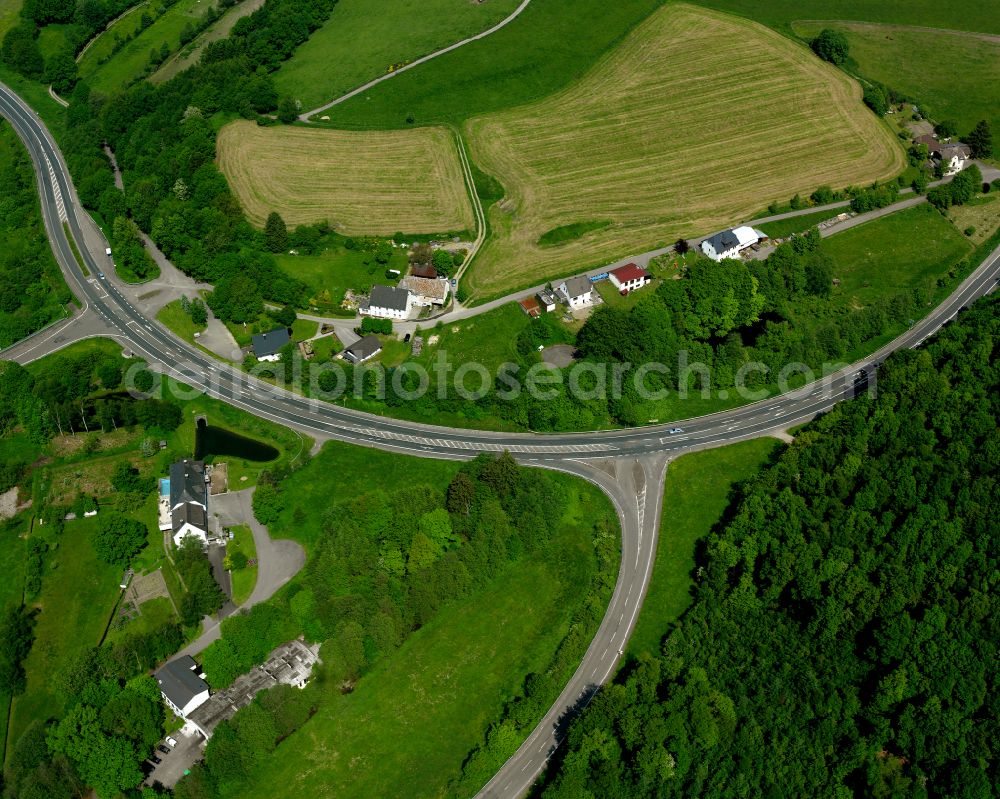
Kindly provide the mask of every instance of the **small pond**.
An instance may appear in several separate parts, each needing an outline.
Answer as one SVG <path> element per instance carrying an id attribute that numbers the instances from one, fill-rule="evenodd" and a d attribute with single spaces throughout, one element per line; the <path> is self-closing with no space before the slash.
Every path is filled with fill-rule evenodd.
<path id="1" fill-rule="evenodd" d="M 264 462 L 273 460 L 279 456 L 279 451 L 268 444 L 238 434 L 224 428 L 208 425 L 204 418 L 200 418 L 197 423 L 194 458 L 198 460 L 218 456 L 232 456 L 251 461 Z"/>

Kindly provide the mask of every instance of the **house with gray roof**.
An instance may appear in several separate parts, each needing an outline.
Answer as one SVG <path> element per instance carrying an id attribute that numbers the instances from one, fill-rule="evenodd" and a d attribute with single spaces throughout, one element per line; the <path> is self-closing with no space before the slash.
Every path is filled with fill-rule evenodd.
<path id="1" fill-rule="evenodd" d="M 702 241 L 701 248 L 704 254 L 709 258 L 715 261 L 720 261 L 729 258 L 738 258 L 742 251 L 768 238 L 764 232 L 746 226 L 722 231 Z"/>
<path id="2" fill-rule="evenodd" d="M 177 716 L 186 720 L 191 713 L 207 701 L 210 693 L 208 685 L 199 672 L 198 666 L 190 656 L 182 656 L 164 665 L 154 675 L 165 702 Z"/>
<path id="3" fill-rule="evenodd" d="M 171 530 L 175 546 L 179 546 L 184 538 L 193 535 L 203 543 L 207 543 L 209 524 L 207 509 L 209 491 L 205 466 L 202 461 L 184 459 L 171 465 L 169 481 L 169 495 Z"/>
<path id="4" fill-rule="evenodd" d="M 374 285 L 367 300 L 360 302 L 359 313 L 379 318 L 396 319 L 407 319 L 414 302 L 413 294 L 407 289 L 381 285 Z"/>
<path id="5" fill-rule="evenodd" d="M 593 285 L 587 276 L 575 276 L 564 281 L 555 287 L 555 294 L 572 310 L 587 307 L 593 303 Z"/>
<path id="6" fill-rule="evenodd" d="M 289 328 L 277 328 L 268 332 L 252 336 L 252 346 L 254 354 L 258 361 L 276 361 L 280 359 L 280 350 L 291 341 Z"/>
<path id="7" fill-rule="evenodd" d="M 346 360 L 356 365 L 366 361 L 380 352 L 382 348 L 380 341 L 375 335 L 367 335 L 355 342 L 344 350 L 342 357 Z"/>

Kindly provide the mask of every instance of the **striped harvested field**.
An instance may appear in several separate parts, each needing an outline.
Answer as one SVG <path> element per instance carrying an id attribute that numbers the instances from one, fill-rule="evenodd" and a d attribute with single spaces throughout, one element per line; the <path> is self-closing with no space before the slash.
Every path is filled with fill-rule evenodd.
<path id="1" fill-rule="evenodd" d="M 360 132 L 280 127 L 261 127 L 252 122 L 237 121 L 224 126 L 218 136 L 218 163 L 252 222 L 262 226 L 269 212 L 278 211 L 289 226 L 326 220 L 339 232 L 350 235 L 371 234 L 458 232 L 474 228 L 474 219 L 454 139 L 444 128 L 422 128 L 413 130 Z"/>
<path id="2" fill-rule="evenodd" d="M 895 176 L 906 166 L 903 150 L 887 128 L 862 105 L 860 86 L 801 46 L 760 25 L 728 15 L 674 3 L 654 13 L 579 83 L 543 101 L 467 121 L 465 130 L 474 162 L 502 182 L 507 197 L 489 210 L 492 235 L 469 271 L 466 288 L 477 300 L 590 267 L 685 236 L 705 233 L 742 220 L 769 203 L 828 184 L 839 187 Z M 553 246 L 538 246 L 543 234 L 569 226 L 583 231 L 579 237 Z M 611 225 L 587 224 L 610 219 Z"/>

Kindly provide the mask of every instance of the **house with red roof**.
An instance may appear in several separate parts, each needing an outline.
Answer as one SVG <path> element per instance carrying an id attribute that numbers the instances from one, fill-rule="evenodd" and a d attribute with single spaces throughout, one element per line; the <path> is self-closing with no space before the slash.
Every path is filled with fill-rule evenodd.
<path id="1" fill-rule="evenodd" d="M 652 281 L 652 275 L 646 270 L 633 263 L 631 263 L 609 272 L 609 279 L 613 286 L 622 293 L 627 293 L 642 287 Z"/>

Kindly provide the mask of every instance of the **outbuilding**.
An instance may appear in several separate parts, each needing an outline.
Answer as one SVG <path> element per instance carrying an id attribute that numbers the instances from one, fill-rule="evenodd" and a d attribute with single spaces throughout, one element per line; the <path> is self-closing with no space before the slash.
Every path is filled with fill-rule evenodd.
<path id="1" fill-rule="evenodd" d="M 291 341 L 289 328 L 277 328 L 265 333 L 257 334 L 252 337 L 252 346 L 254 354 L 258 361 L 274 362 L 280 360 L 280 349 Z"/>

